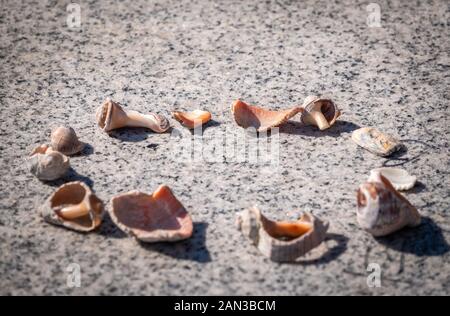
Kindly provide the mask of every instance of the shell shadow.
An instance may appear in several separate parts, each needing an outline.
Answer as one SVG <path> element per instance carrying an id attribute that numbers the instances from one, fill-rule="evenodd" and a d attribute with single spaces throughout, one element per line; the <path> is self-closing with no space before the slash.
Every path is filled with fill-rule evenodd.
<path id="1" fill-rule="evenodd" d="M 93 180 L 90 178 L 86 176 L 84 176 L 78 173 L 71 167 L 68 172 L 65 176 L 59 179 L 52 181 L 45 181 L 44 183 L 48 184 L 50 186 L 54 187 L 58 187 L 68 182 L 79 181 L 84 183 L 91 188 L 93 188 L 94 184 Z"/>
<path id="2" fill-rule="evenodd" d="M 206 129 L 219 126 L 221 125 L 221 123 L 213 119 L 209 120 L 211 121 L 206 122 L 208 123 L 202 125 L 202 135 L 203 135 Z M 194 135 L 195 130 L 191 129 L 189 130 L 192 135 Z"/>
<path id="3" fill-rule="evenodd" d="M 320 258 L 309 260 L 304 260 L 300 259 L 292 264 L 305 265 L 303 266 L 325 264 L 337 259 L 340 256 L 347 250 L 348 238 L 343 235 L 337 234 L 327 234 L 325 241 L 335 241 L 336 245 L 326 251 Z"/>
<path id="4" fill-rule="evenodd" d="M 442 229 L 430 218 L 424 217 L 422 220 L 422 224 L 414 228 L 406 228 L 394 234 L 385 237 L 375 238 L 379 243 L 389 248 L 405 253 L 414 254 L 419 257 L 430 256 L 440 256 L 449 252 L 450 248 L 443 235 Z"/>
<path id="5" fill-rule="evenodd" d="M 327 136 L 334 137 L 340 137 L 344 133 L 350 133 L 355 130 L 360 128 L 360 126 L 349 121 L 337 120 L 335 124 L 328 129 L 321 131 L 316 126 L 306 125 L 298 121 L 288 121 L 287 123 L 280 126 L 280 133 L 288 134 L 305 136 L 310 137 L 323 137 Z"/>
<path id="6" fill-rule="evenodd" d="M 85 146 L 82 151 L 73 156 L 78 157 L 80 157 L 92 155 L 94 153 L 94 149 L 93 146 L 87 143 L 85 143 Z"/>
<path id="7" fill-rule="evenodd" d="M 143 249 L 150 251 L 155 251 L 168 256 L 182 260 L 188 260 L 203 263 L 211 262 L 211 257 L 209 251 L 206 246 L 206 232 L 208 224 L 204 222 L 194 223 L 194 230 L 193 235 L 191 238 L 181 241 L 173 243 L 145 243 L 141 242 L 139 243 Z"/>
<path id="8" fill-rule="evenodd" d="M 422 192 L 427 191 L 427 187 L 426 186 L 423 182 L 419 181 L 418 180 L 412 189 L 406 191 L 406 193 L 411 194 L 417 194 Z"/>
<path id="9" fill-rule="evenodd" d="M 102 223 L 99 228 L 97 233 L 103 236 L 108 237 L 119 239 L 123 238 L 128 237 L 119 227 L 115 225 L 110 216 L 108 212 L 105 212 Z"/>
<path id="10" fill-rule="evenodd" d="M 138 142 L 145 141 L 148 137 L 149 134 L 153 134 L 154 132 L 146 128 L 136 127 L 131 128 L 125 127 L 126 128 L 122 128 L 115 130 L 111 131 L 109 134 L 110 137 L 117 139 L 123 142 Z"/>

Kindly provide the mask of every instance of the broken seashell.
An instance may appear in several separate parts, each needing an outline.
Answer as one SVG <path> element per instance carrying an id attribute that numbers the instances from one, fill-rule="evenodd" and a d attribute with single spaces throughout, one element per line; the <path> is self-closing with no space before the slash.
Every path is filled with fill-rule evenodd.
<path id="1" fill-rule="evenodd" d="M 45 221 L 74 230 L 82 232 L 88 232 L 93 230 L 98 227 L 101 223 L 104 212 L 103 202 L 96 196 L 86 184 L 78 181 L 64 184 L 55 191 L 46 201 L 41 209 L 41 213 Z"/>
<path id="2" fill-rule="evenodd" d="M 27 161 L 29 166 L 30 172 L 40 180 L 45 181 L 52 181 L 60 178 L 66 174 L 70 167 L 70 163 L 68 157 L 61 153 L 56 151 L 52 151 L 48 145 L 41 145 L 36 148 L 32 152 Z"/>
<path id="3" fill-rule="evenodd" d="M 317 96 L 311 96 L 306 97 L 302 106 L 304 110 L 302 114 L 301 119 L 304 124 L 314 125 L 318 127 L 320 130 L 324 130 L 330 128 L 341 114 L 341 112 L 333 101 L 329 99 L 321 98 Z"/>
<path id="4" fill-rule="evenodd" d="M 191 217 L 184 207 L 173 194 L 169 187 L 162 185 L 151 195 L 146 194 L 138 191 L 133 191 L 113 197 L 111 201 L 112 206 L 109 212 L 112 220 L 123 231 L 139 240 L 146 242 L 175 241 L 186 239 L 192 236 L 193 230 L 193 225 Z"/>
<path id="5" fill-rule="evenodd" d="M 265 256 L 276 262 L 290 262 L 294 261 L 322 243 L 325 238 L 329 225 L 327 222 L 323 222 L 312 215 L 307 213 L 302 216 L 298 221 L 292 222 L 278 222 L 267 219 L 256 206 L 243 211 L 238 215 L 237 224 L 242 233 L 252 241 L 261 252 Z"/>
<path id="6" fill-rule="evenodd" d="M 176 111 L 172 112 L 172 116 L 178 121 L 185 126 L 190 129 L 193 129 L 206 123 L 211 120 L 211 113 L 207 111 L 199 110 L 193 110 L 195 111 L 187 112 L 182 112 Z"/>
<path id="7" fill-rule="evenodd" d="M 248 105 L 240 100 L 236 100 L 232 105 L 231 110 L 233 114 L 235 120 L 238 125 L 244 128 L 252 127 L 256 128 L 258 132 L 266 131 L 274 127 L 281 125 L 300 112 L 304 110 L 299 107 L 295 107 L 287 110 L 283 110 L 277 111 L 267 110 L 260 107 Z"/>
<path id="8" fill-rule="evenodd" d="M 103 131 L 108 132 L 112 131 L 112 130 L 124 127 L 141 127 L 148 128 L 157 133 L 162 133 L 168 130 L 170 126 L 169 121 L 164 116 L 152 113 L 145 115 L 135 111 L 124 111 L 120 105 L 111 100 L 107 99 L 97 110 L 96 117 L 97 122 Z"/>
<path id="9" fill-rule="evenodd" d="M 376 237 L 385 236 L 401 229 L 407 226 L 413 227 L 418 226 L 421 222 L 421 216 L 415 207 L 402 195 L 395 189 L 392 185 L 379 171 L 375 171 L 371 175 L 367 183 L 360 186 L 357 195 L 357 221 L 361 227 Z"/>
<path id="10" fill-rule="evenodd" d="M 379 168 L 371 170 L 371 177 L 374 172 L 380 172 L 382 176 L 384 176 L 392 185 L 396 190 L 407 190 L 411 189 L 415 185 L 417 178 L 409 174 L 406 170 L 399 168 L 394 168 L 382 167 L 384 168 Z"/>
<path id="11" fill-rule="evenodd" d="M 60 126 L 52 131 L 51 136 L 51 146 L 52 150 L 57 151 L 63 154 L 68 156 L 76 154 L 82 151 L 85 147 L 85 143 L 80 142 L 73 128 L 69 127 Z"/>
<path id="12" fill-rule="evenodd" d="M 404 145 L 397 140 L 391 136 L 385 134 L 374 128 L 369 127 L 365 127 L 355 130 L 352 134 L 352 139 L 356 144 L 377 155 L 381 156 L 386 157 L 399 150 L 404 148 Z"/>

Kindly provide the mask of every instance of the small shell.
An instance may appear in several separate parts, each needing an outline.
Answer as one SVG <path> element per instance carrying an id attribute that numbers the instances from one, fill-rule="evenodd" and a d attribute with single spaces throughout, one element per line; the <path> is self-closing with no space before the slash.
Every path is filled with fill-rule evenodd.
<path id="1" fill-rule="evenodd" d="M 390 181 L 394 188 L 401 191 L 411 189 L 415 185 L 417 178 L 409 174 L 406 170 L 399 168 L 390 168 L 386 167 L 384 168 L 379 168 L 371 170 L 371 175 L 376 172 L 380 172 L 386 179 Z"/>
<path id="2" fill-rule="evenodd" d="M 388 235 L 401 229 L 407 226 L 413 227 L 418 226 L 421 222 L 421 216 L 417 210 L 405 197 L 395 190 L 389 181 L 378 172 L 373 172 L 368 182 L 360 186 L 357 195 L 357 219 L 360 226 L 367 231 L 376 237 Z"/>
<path id="3" fill-rule="evenodd" d="M 377 155 L 384 157 L 386 157 L 399 150 L 404 148 L 404 145 L 397 140 L 391 136 L 384 134 L 378 130 L 374 128 L 369 127 L 366 127 L 355 130 L 352 134 L 352 139 L 356 144 Z"/>
<path id="4" fill-rule="evenodd" d="M 336 105 L 331 99 L 321 98 L 317 96 L 312 95 L 305 98 L 304 102 L 302 106 L 304 110 L 301 117 L 301 121 L 305 124 L 313 125 L 318 126 L 320 130 L 324 130 L 332 126 L 341 114 L 341 112 Z"/>
<path id="5" fill-rule="evenodd" d="M 103 202 L 94 195 L 88 186 L 81 182 L 76 181 L 64 184 L 55 191 L 45 202 L 41 209 L 41 213 L 45 221 L 55 225 L 59 225 L 76 231 L 85 232 L 91 231 L 98 227 L 101 223 L 104 212 Z"/>
<path id="6" fill-rule="evenodd" d="M 238 227 L 246 237 L 248 237 L 265 256 L 276 262 L 290 262 L 294 261 L 322 243 L 325 238 L 329 225 L 310 214 L 306 213 L 297 222 L 278 222 L 267 219 L 256 206 L 243 211 L 239 214 L 237 219 Z"/>
<path id="7" fill-rule="evenodd" d="M 61 126 L 53 130 L 51 134 L 51 145 L 52 149 L 61 153 L 68 156 L 76 154 L 82 151 L 85 147 L 85 143 L 80 142 L 73 128 Z"/>
<path id="8" fill-rule="evenodd" d="M 211 113 L 207 111 L 199 110 L 193 110 L 195 111 L 187 112 L 182 112 L 176 111 L 172 112 L 172 116 L 178 121 L 185 126 L 190 129 L 194 129 L 195 127 L 200 126 L 206 123 L 211 120 Z"/>
<path id="9" fill-rule="evenodd" d="M 143 193 L 137 191 L 133 191 L 113 197 L 111 203 L 110 215 L 115 224 L 123 231 L 139 240 L 146 242 L 175 241 L 186 239 L 192 236 L 193 230 L 193 225 L 191 217 L 183 206 L 173 194 L 171 190 L 166 186 L 162 185 L 151 195 Z"/>
<path id="10" fill-rule="evenodd" d="M 58 179 L 62 177 L 66 174 L 70 167 L 69 158 L 59 152 L 53 151 L 51 149 L 48 145 L 41 145 L 34 149 L 31 155 L 27 160 L 30 172 L 40 180 L 45 181 L 52 181 Z"/>
<path id="11" fill-rule="evenodd" d="M 273 111 L 264 109 L 260 107 L 248 105 L 240 100 L 238 100 L 233 103 L 231 110 L 235 120 L 238 125 L 244 128 L 252 127 L 256 128 L 258 132 L 266 131 L 272 128 L 283 124 L 298 113 L 304 110 L 299 107 L 295 107 L 287 110 Z"/>

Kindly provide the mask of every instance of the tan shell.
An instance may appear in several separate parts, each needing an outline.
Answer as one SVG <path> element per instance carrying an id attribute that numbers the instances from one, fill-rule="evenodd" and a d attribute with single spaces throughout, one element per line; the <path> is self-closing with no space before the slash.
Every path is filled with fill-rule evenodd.
<path id="1" fill-rule="evenodd" d="M 260 251 L 264 255 L 274 261 L 279 262 L 290 262 L 295 261 L 322 243 L 325 238 L 329 225 L 310 214 L 306 213 L 297 222 L 278 222 L 267 219 L 256 206 L 243 211 L 238 215 L 237 224 L 242 233 L 252 241 Z"/>
<path id="2" fill-rule="evenodd" d="M 407 190 L 413 188 L 417 180 L 415 176 L 410 175 L 406 170 L 399 168 L 384 167 L 382 168 L 378 168 L 371 170 L 371 176 L 375 172 L 380 172 L 382 176 L 384 176 L 392 185 L 395 189 L 400 191 Z"/>
<path id="3" fill-rule="evenodd" d="M 95 195 L 92 192 L 88 186 L 81 182 L 76 181 L 64 184 L 55 191 L 45 202 L 41 209 L 41 213 L 45 221 L 55 225 L 62 226 L 76 231 L 85 232 L 92 231 L 100 225 L 103 217 L 104 211 L 103 202 Z"/>
<path id="4" fill-rule="evenodd" d="M 68 157 L 59 152 L 53 151 L 51 149 L 48 145 L 41 145 L 34 149 L 30 156 L 27 160 L 30 172 L 40 180 L 45 181 L 52 181 L 60 178 L 64 176 L 68 171 L 70 167 L 70 163 Z"/>
<path id="5" fill-rule="evenodd" d="M 395 190 L 389 181 L 378 172 L 373 172 L 370 177 L 367 183 L 360 186 L 357 195 L 357 219 L 360 226 L 367 231 L 376 237 L 388 235 L 401 229 L 407 226 L 413 227 L 418 226 L 421 222 L 421 216 L 417 210 L 405 197 Z"/>
<path id="6" fill-rule="evenodd" d="M 190 238 L 193 232 L 193 225 L 191 217 L 183 206 L 173 194 L 169 187 L 162 185 L 151 195 L 143 193 L 137 191 L 133 191 L 113 197 L 111 203 L 110 215 L 115 224 L 124 232 L 144 242 L 176 241 Z"/>
<path id="7" fill-rule="evenodd" d="M 273 111 L 264 109 L 260 107 L 254 106 L 249 105 L 237 99 L 232 105 L 231 110 L 235 120 L 238 125 L 244 128 L 254 127 L 259 132 L 266 131 L 272 128 L 283 124 L 298 113 L 304 110 L 299 107 L 295 107 L 290 109 L 277 111 Z"/>
<path id="8" fill-rule="evenodd" d="M 185 126 L 190 129 L 194 129 L 195 127 L 200 126 L 206 123 L 211 120 L 211 113 L 207 111 L 199 110 L 193 110 L 195 111 L 188 112 L 184 112 L 176 111 L 172 112 L 172 116 L 178 121 Z"/>
<path id="9" fill-rule="evenodd" d="M 169 121 L 164 116 L 153 113 L 145 115 L 135 111 L 124 111 L 122 107 L 117 103 L 108 99 L 96 110 L 96 119 L 99 126 L 104 132 L 109 132 L 115 129 L 126 127 L 141 127 L 148 128 L 155 132 L 160 133 L 167 131 L 170 127 Z"/>
<path id="10" fill-rule="evenodd" d="M 317 96 L 311 96 L 306 97 L 302 106 L 304 110 L 301 117 L 302 123 L 312 125 L 319 127 L 320 130 L 324 130 L 332 126 L 341 114 L 341 112 L 336 105 L 331 99 L 321 98 Z"/>
<path id="11" fill-rule="evenodd" d="M 76 154 L 82 151 L 85 147 L 85 143 L 80 142 L 73 128 L 69 127 L 60 126 L 52 131 L 51 136 L 51 148 L 55 151 L 57 151 L 63 154 L 68 156 Z"/>
<path id="12" fill-rule="evenodd" d="M 369 127 L 366 127 L 355 130 L 352 134 L 352 139 L 356 144 L 365 149 L 379 156 L 386 157 L 399 150 L 404 148 L 403 144 L 393 137 L 385 134 L 374 128 Z"/>

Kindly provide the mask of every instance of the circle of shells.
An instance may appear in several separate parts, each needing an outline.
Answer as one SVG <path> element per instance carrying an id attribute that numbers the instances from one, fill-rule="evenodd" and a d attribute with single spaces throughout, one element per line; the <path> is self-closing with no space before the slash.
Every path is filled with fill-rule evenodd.
<path id="1" fill-rule="evenodd" d="M 193 233 L 193 222 L 191 216 L 167 185 L 162 185 L 151 194 L 135 191 L 112 196 L 109 215 L 117 227 L 130 236 L 144 242 L 172 242 L 190 238 Z M 412 189 L 417 179 L 401 168 L 379 168 L 371 171 L 366 183 L 360 186 L 357 193 L 357 221 L 361 228 L 375 236 L 385 236 L 408 226 L 412 227 L 420 225 L 421 217 L 418 210 L 398 191 Z M 276 221 L 267 219 L 257 207 L 251 207 L 240 212 L 237 217 L 237 227 L 248 240 L 265 256 L 276 262 L 293 262 L 321 244 L 326 239 L 329 223 L 306 212 L 298 221 Z M 104 204 L 84 182 L 75 181 L 64 184 L 55 190 L 46 200 L 40 210 L 43 219 L 49 223 L 80 232 L 91 232 L 101 225 L 105 209 Z M 334 125 L 341 112 L 333 100 L 316 96 L 307 96 L 302 105 L 282 110 L 271 110 L 248 104 L 238 99 L 231 105 L 231 113 L 237 125 L 243 128 L 254 128 L 259 132 L 266 131 L 283 124 L 299 113 L 302 124 L 314 126 L 323 131 Z M 52 131 L 49 144 L 44 144 L 35 148 L 27 159 L 29 171 L 41 181 L 52 181 L 63 177 L 70 168 L 70 157 L 84 150 L 86 144 L 80 141 L 75 131 L 71 127 L 61 126 Z M 108 99 L 96 110 L 96 120 L 99 127 L 106 133 L 125 127 L 140 127 L 147 128 L 157 133 L 163 133 L 169 130 L 170 124 L 167 118 L 155 113 L 144 114 L 131 110 L 125 110 L 120 104 Z M 352 132 L 352 140 L 361 147 L 374 154 L 386 157 L 403 148 L 403 144 L 393 137 L 371 127 L 363 127 Z M 189 112 L 173 111 L 171 116 L 187 128 L 193 129 L 211 121 L 211 113 L 204 110 L 196 109 Z"/>

